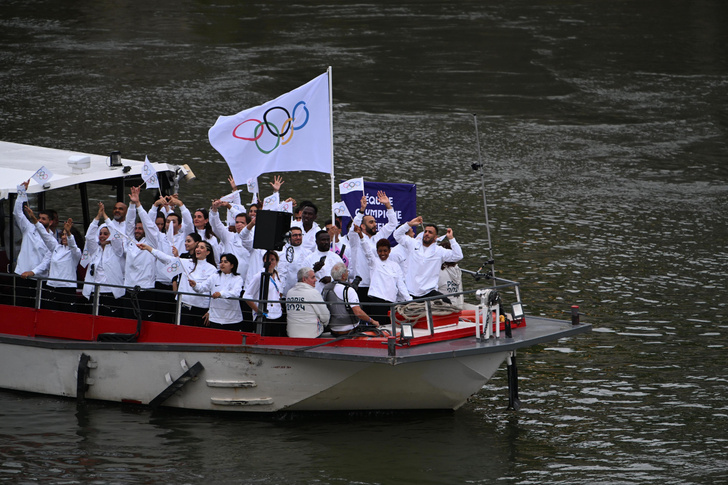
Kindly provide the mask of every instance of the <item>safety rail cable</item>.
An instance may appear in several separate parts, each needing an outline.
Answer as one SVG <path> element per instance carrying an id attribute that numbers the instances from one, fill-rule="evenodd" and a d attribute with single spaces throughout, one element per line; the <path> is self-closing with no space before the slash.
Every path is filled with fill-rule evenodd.
<path id="1" fill-rule="evenodd" d="M 434 334 L 433 316 L 440 316 L 456 313 L 461 310 L 451 304 L 445 302 L 444 298 L 462 295 L 475 295 L 479 300 L 476 311 L 476 336 L 480 338 L 480 325 L 484 325 L 486 320 L 490 320 L 491 325 L 484 327 L 482 338 L 488 338 L 492 333 L 492 311 L 497 313 L 495 323 L 500 317 L 499 305 L 489 306 L 486 301 L 488 292 L 496 291 L 500 289 L 513 288 L 516 294 L 516 300 L 520 302 L 519 283 L 499 278 L 503 284 L 485 289 L 470 290 L 416 299 L 406 302 L 385 303 L 381 302 L 366 302 L 367 305 L 380 307 L 385 306 L 390 308 L 391 335 L 397 336 L 397 327 L 403 324 L 411 324 L 424 317 L 427 321 L 430 334 Z M 52 281 L 66 283 L 75 283 L 77 292 L 83 285 L 90 285 L 94 287 L 92 298 L 89 302 L 92 308 L 92 315 L 98 316 L 100 288 L 121 288 L 132 291 L 133 287 L 103 283 L 34 276 L 28 279 L 35 281 L 34 309 L 40 309 L 44 300 L 42 296 L 44 292 L 50 292 L 57 287 L 42 285 L 43 281 Z M 185 295 L 211 298 L 210 294 L 203 294 L 195 292 L 185 292 L 153 288 L 140 288 L 145 292 L 161 294 Z M 262 300 L 251 298 L 233 297 L 228 300 L 251 301 L 259 304 L 264 302 L 268 304 L 274 303 L 285 304 L 285 300 Z M 175 324 L 179 325 L 182 306 L 181 298 L 177 298 L 175 302 Z M 322 305 L 348 305 L 345 302 L 306 301 L 307 304 Z M 12 273 L 0 273 L 0 278 L 7 277 L 17 280 L 22 276 Z M 500 334 L 500 325 L 495 325 L 497 338 Z M 13 305 L 17 305 L 17 295 L 13 294 Z"/>

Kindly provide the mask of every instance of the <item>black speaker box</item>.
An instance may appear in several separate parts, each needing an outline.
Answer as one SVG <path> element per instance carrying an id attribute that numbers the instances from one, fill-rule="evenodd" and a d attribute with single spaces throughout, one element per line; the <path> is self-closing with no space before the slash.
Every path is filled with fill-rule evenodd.
<path id="1" fill-rule="evenodd" d="M 258 210 L 256 216 L 256 222 L 253 246 L 256 249 L 274 250 L 281 251 L 285 243 L 284 237 L 290 231 L 291 218 L 291 214 L 287 212 L 272 211 L 266 210 Z"/>

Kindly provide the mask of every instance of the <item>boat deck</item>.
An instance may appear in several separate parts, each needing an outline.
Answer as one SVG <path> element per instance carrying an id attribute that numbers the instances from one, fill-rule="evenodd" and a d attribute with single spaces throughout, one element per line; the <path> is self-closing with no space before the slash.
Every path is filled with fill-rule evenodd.
<path id="1" fill-rule="evenodd" d="M 512 338 L 507 338 L 502 330 L 499 338 L 492 337 L 482 341 L 475 338 L 475 323 L 461 321 L 456 324 L 435 327 L 433 336 L 427 329 L 414 328 L 415 337 L 406 343 L 397 343 L 394 355 L 389 355 L 387 337 L 334 339 L 320 338 L 314 339 L 260 336 L 256 334 L 206 328 L 178 326 L 155 322 L 143 322 L 141 332 L 136 342 L 99 342 L 98 334 L 111 333 L 133 334 L 136 329 L 136 322 L 132 320 L 0 305 L 0 311 L 8 317 L 0 327 L 0 341 L 36 347 L 88 349 L 122 349 L 130 351 L 157 350 L 243 352 L 256 354 L 301 355 L 312 358 L 358 361 L 383 362 L 391 364 L 440 359 L 447 356 L 505 352 L 579 334 L 591 330 L 591 324 L 573 325 L 569 322 L 539 317 L 526 316 L 526 326 L 512 329 Z"/>

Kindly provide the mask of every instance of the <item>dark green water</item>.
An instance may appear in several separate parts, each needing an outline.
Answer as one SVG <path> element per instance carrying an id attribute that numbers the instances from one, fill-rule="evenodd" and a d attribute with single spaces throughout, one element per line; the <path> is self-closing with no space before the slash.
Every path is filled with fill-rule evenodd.
<path id="1" fill-rule="evenodd" d="M 70 401 L 0 392 L 0 480 L 16 483 L 408 483 L 623 484 L 644 483 L 710 484 L 728 481 L 727 279 L 728 266 L 728 4 L 718 1 L 638 1 L 382 2 L 351 4 L 343 2 L 64 2 L 4 0 L 0 5 L 0 130 L 1 140 L 98 153 L 119 149 L 129 158 L 190 164 L 199 179 L 182 187 L 182 198 L 194 208 L 226 192 L 228 168 L 207 142 L 207 131 L 217 118 L 277 97 L 333 67 L 336 177 L 418 183 L 418 209 L 427 219 L 453 228 L 466 253 L 464 267 L 477 268 L 487 246 L 480 181 L 469 165 L 478 160 L 471 113 L 478 114 L 497 273 L 520 282 L 528 313 L 566 318 L 570 304 L 578 304 L 596 330 L 590 335 L 545 345 L 520 353 L 522 411 L 508 413 L 505 374 L 502 370 L 470 403 L 456 413 L 334 416 L 290 416 L 261 420 L 212 415 L 149 412 L 97 404 L 79 409 Z M 307 172 L 285 175 L 284 194 L 329 203 L 328 175 Z M 49 204 L 77 213 L 80 209 L 49 198 Z"/>

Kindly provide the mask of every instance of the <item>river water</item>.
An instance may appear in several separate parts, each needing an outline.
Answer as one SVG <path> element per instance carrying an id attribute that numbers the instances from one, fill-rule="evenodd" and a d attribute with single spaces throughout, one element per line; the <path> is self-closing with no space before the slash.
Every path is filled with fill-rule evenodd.
<path id="1" fill-rule="evenodd" d="M 452 413 L 293 415 L 259 418 L 146 410 L 94 403 L 78 408 L 73 401 L 0 391 L 0 481 L 19 483 L 268 483 L 375 484 L 403 483 L 626 484 L 646 483 L 707 484 L 728 482 L 728 307 L 728 136 L 728 4 L 720 0 L 538 1 L 280 2 L 122 0 L 87 2 L 4 0 L 0 5 L 0 139 L 101 154 L 118 148 L 128 158 L 190 164 L 198 179 L 181 187 L 181 197 L 194 208 L 227 191 L 227 167 L 207 141 L 207 131 L 217 118 L 273 99 L 333 67 L 336 179 L 363 176 L 370 181 L 418 183 L 418 210 L 427 219 L 452 228 L 467 253 L 462 266 L 474 269 L 488 255 L 480 177 L 469 166 L 478 160 L 472 114 L 478 116 L 497 274 L 520 281 L 527 313 L 567 318 L 570 305 L 578 304 L 595 331 L 588 335 L 539 346 L 518 354 L 522 410 L 508 411 L 504 368 L 464 408 Z M 329 203 L 328 174 L 285 173 L 284 195 Z M 79 208 L 49 196 L 50 205 L 75 216 Z"/>

